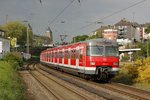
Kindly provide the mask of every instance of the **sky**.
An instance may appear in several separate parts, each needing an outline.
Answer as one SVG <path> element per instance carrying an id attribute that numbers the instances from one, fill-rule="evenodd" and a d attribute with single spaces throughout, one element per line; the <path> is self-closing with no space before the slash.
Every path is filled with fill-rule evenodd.
<path id="1" fill-rule="evenodd" d="M 68 35 L 66 39 L 64 40 L 68 42 L 72 40 L 72 37 L 79 35 L 91 35 L 93 31 L 94 31 L 102 26 L 107 25 L 112 25 L 118 22 L 122 19 L 124 18 L 128 20 L 129 21 L 134 21 L 140 23 L 138 24 L 142 24 L 150 22 L 150 15 L 149 11 L 150 7 L 150 0 L 0 0 L 0 25 L 4 24 L 8 21 L 15 21 L 17 20 L 22 21 L 26 20 L 31 24 L 34 34 L 39 35 L 45 35 L 48 26 L 50 27 L 53 33 L 53 39 L 55 43 L 56 41 L 60 42 L 60 35 Z M 94 23 L 96 22 L 102 22 L 100 23 Z"/>

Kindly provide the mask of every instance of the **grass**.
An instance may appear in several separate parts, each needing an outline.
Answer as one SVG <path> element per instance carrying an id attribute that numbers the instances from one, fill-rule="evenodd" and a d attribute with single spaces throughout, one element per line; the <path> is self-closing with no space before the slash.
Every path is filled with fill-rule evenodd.
<path id="1" fill-rule="evenodd" d="M 16 70 L 14 69 L 13 68 L 10 64 L 5 61 L 0 61 L 0 100 L 25 100 L 25 91 L 26 89 L 24 84 L 22 84 L 21 80 Z"/>

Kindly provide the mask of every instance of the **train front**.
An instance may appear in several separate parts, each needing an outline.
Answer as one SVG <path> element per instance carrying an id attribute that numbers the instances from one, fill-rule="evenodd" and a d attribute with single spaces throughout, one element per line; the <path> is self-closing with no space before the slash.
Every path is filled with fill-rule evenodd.
<path id="1" fill-rule="evenodd" d="M 108 41 L 104 40 L 105 41 L 101 40 L 102 41 L 92 41 L 88 43 L 86 50 L 87 55 L 86 59 L 87 65 L 88 66 L 95 68 L 94 74 L 94 78 L 96 78 L 96 80 L 103 80 L 107 81 L 114 77 L 118 72 L 119 70 L 119 55 L 118 46 L 117 42 L 106 40 Z"/>

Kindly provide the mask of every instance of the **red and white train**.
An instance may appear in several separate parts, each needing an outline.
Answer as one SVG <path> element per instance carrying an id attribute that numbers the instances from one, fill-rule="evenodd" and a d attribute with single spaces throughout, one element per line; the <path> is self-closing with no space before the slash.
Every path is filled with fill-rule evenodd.
<path id="1" fill-rule="evenodd" d="M 103 39 L 91 39 L 93 40 L 89 40 L 82 42 L 75 43 L 73 44 L 65 45 L 48 49 L 41 52 L 40 59 L 41 63 L 58 68 L 59 68 L 67 72 L 72 73 L 79 75 L 85 76 L 92 79 L 108 81 L 109 80 L 116 75 L 119 69 L 119 55 L 118 46 L 117 42 L 109 40 Z"/>

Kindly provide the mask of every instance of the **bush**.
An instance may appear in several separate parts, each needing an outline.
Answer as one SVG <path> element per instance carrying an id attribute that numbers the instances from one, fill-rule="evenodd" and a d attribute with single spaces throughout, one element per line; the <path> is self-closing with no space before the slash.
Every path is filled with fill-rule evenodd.
<path id="1" fill-rule="evenodd" d="M 24 84 L 22 84 L 21 80 L 17 73 L 15 69 L 12 68 L 10 64 L 5 61 L 0 61 L 0 100 L 25 100 L 26 98 L 25 99 L 26 95 L 25 97 L 26 93 L 25 95 L 26 88 Z"/>
<path id="2" fill-rule="evenodd" d="M 129 63 L 124 65 L 120 68 L 119 74 L 112 80 L 122 83 L 127 84 L 132 84 L 136 81 L 135 80 L 137 77 L 138 76 L 137 67 L 132 65 L 133 64 Z"/>
<path id="3" fill-rule="evenodd" d="M 138 67 L 138 74 L 139 72 L 138 77 L 136 81 L 142 83 L 150 83 L 150 58 L 146 58 L 145 60 L 144 58 L 142 65 Z"/>
<path id="4" fill-rule="evenodd" d="M 14 53 L 8 53 L 4 56 L 3 60 L 4 60 L 11 64 L 14 69 L 20 69 L 23 65 L 23 59 L 21 54 L 16 52 Z"/>
<path id="5" fill-rule="evenodd" d="M 120 68 L 119 75 L 118 75 L 112 80 L 119 82 L 127 84 L 140 83 L 150 83 L 150 58 L 145 58 L 147 59 L 138 59 L 133 63 L 129 63 L 125 64 Z"/>

